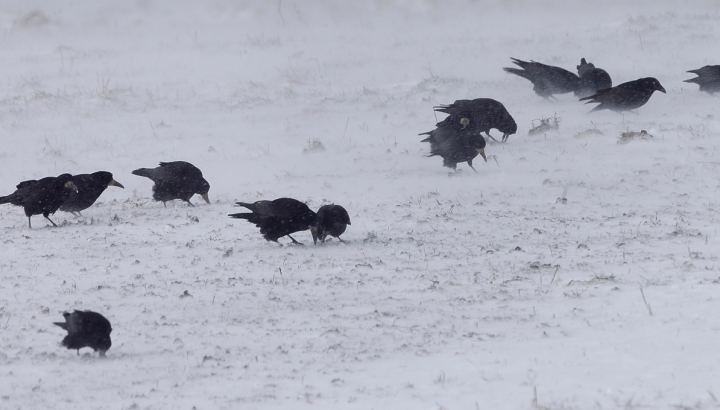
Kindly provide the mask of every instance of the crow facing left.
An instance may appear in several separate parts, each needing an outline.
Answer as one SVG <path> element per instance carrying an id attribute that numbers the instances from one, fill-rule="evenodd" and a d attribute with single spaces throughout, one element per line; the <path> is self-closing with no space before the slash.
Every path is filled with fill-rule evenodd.
<path id="1" fill-rule="evenodd" d="M 72 192 L 68 199 L 61 205 L 59 209 L 66 212 L 77 213 L 90 207 L 109 186 L 124 188 L 124 186 L 113 179 L 113 175 L 109 172 L 105 171 L 100 171 L 90 174 L 79 174 L 72 177 L 74 183 L 77 188 L 77 192 Z"/>
<path id="2" fill-rule="evenodd" d="M 89 347 L 98 352 L 100 356 L 105 356 L 106 351 L 112 346 L 110 335 L 112 328 L 110 322 L 102 315 L 98 313 L 90 311 L 81 311 L 75 310 L 71 313 L 67 312 L 63 313 L 66 322 L 54 322 L 54 324 L 66 330 L 69 334 L 62 340 L 62 346 L 71 349 L 76 349 L 79 355 L 79 349 Z"/>
<path id="3" fill-rule="evenodd" d="M 30 180 L 21 182 L 16 186 L 17 190 L 8 196 L 0 197 L 0 204 L 9 203 L 18 206 L 22 206 L 28 219 L 28 223 L 29 229 L 32 229 L 31 222 L 31 216 L 41 214 L 55 226 L 57 226 L 49 217 L 50 214 L 54 214 L 58 209 L 69 197 L 72 191 L 78 192 L 70 174 L 63 174 L 56 177 L 46 177 L 39 180 Z"/>

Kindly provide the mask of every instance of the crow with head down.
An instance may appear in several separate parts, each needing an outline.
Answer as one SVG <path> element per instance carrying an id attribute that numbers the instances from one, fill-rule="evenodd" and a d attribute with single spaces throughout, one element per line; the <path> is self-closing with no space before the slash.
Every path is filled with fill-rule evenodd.
<path id="1" fill-rule="evenodd" d="M 581 64 L 577 66 L 578 75 L 580 79 L 579 87 L 574 93 L 577 97 L 584 98 L 596 94 L 597 91 L 613 87 L 612 86 L 612 81 L 610 76 L 605 70 L 597 68 L 591 63 L 587 63 L 585 58 L 581 58 Z"/>
<path id="2" fill-rule="evenodd" d="M 90 311 L 80 311 L 76 310 L 72 313 L 66 312 L 63 315 L 66 322 L 55 322 L 54 324 L 66 330 L 69 334 L 62 340 L 62 345 L 68 349 L 76 349 L 79 355 L 79 349 L 85 347 L 89 347 L 98 352 L 101 357 L 105 356 L 106 351 L 112 346 L 110 335 L 112 328 L 110 323 L 105 317 L 98 313 Z"/>
<path id="3" fill-rule="evenodd" d="M 455 169 L 458 163 L 465 162 L 476 172 L 472 164 L 473 159 L 479 154 L 487 161 L 484 150 L 486 143 L 482 133 L 495 140 L 489 133 L 490 129 L 494 128 L 503 133 L 502 141 L 504 142 L 517 131 L 517 125 L 512 117 L 501 103 L 496 100 L 485 98 L 470 100 L 457 100 L 453 104 L 434 107 L 435 111 L 450 114 L 444 120 L 436 124 L 436 129 L 419 135 L 427 135 L 429 136 L 420 142 L 429 142 L 431 146 L 430 156 L 442 156 L 444 166 Z"/>
<path id="4" fill-rule="evenodd" d="M 314 242 L 316 245 L 319 238 L 323 245 L 328 235 L 335 237 L 341 242 L 345 242 L 339 236 L 345 232 L 347 225 L 351 225 L 348 212 L 342 206 L 333 204 L 329 205 L 324 205 L 318 210 L 315 224 L 310 227 Z"/>
<path id="5" fill-rule="evenodd" d="M 506 67 L 503 71 L 517 75 L 531 81 L 533 85 L 533 89 L 537 95 L 546 99 L 554 98 L 553 94 L 563 94 L 577 91 L 580 87 L 581 83 L 581 79 L 575 74 L 562 68 L 548 65 L 532 61 L 528 62 L 513 58 L 510 59 L 521 68 L 512 68 Z"/>
<path id="6" fill-rule="evenodd" d="M 142 168 L 132 171 L 132 174 L 149 178 L 155 183 L 153 187 L 153 199 L 164 203 L 177 199 L 187 202 L 190 206 L 194 206 L 190 201 L 191 197 L 198 193 L 209 205 L 210 203 L 208 196 L 210 185 L 204 178 L 201 170 L 189 163 L 184 161 L 175 161 L 173 162 L 160 162 L 160 166 L 155 168 Z"/>
<path id="7" fill-rule="evenodd" d="M 32 229 L 31 222 L 31 216 L 41 214 L 56 227 L 58 226 L 49 218 L 49 214 L 54 214 L 58 209 L 69 197 L 72 191 L 78 192 L 70 174 L 63 174 L 56 177 L 48 177 L 37 180 L 31 180 L 20 182 L 16 187 L 16 191 L 8 196 L 0 197 L 0 204 L 9 203 L 18 206 L 22 206 L 28 219 L 28 223 L 29 229 Z"/>
<path id="8" fill-rule="evenodd" d="M 720 65 L 708 65 L 698 69 L 687 71 L 697 75 L 697 77 L 683 81 L 689 83 L 695 83 L 699 85 L 699 90 L 710 93 L 720 92 Z"/>
<path id="9" fill-rule="evenodd" d="M 590 112 L 606 109 L 618 112 L 628 111 L 639 108 L 647 103 L 656 90 L 666 94 L 666 91 L 656 78 L 648 77 L 624 83 L 608 89 L 599 90 L 596 94 L 580 99 L 580 101 L 589 101 L 585 104 L 592 103 L 599 103 L 599 105 L 592 109 Z"/>
<path id="10" fill-rule="evenodd" d="M 62 211 L 80 214 L 80 211 L 84 210 L 93 205 L 106 188 L 113 186 L 123 188 L 125 187 L 113 179 L 113 175 L 109 172 L 103 171 L 99 171 L 91 174 L 79 174 L 72 177 L 74 183 L 78 190 L 77 192 L 71 192 L 70 197 L 58 208 Z"/>

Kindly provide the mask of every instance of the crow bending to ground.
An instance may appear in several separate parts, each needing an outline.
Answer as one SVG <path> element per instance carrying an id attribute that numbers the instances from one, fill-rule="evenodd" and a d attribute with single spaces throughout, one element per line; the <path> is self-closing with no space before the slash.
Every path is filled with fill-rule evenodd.
<path id="1" fill-rule="evenodd" d="M 78 191 L 72 180 L 72 175 L 68 174 L 63 174 L 56 177 L 48 177 L 37 180 L 30 180 L 21 182 L 16 186 L 17 190 L 12 194 L 0 198 L 0 204 L 9 203 L 18 206 L 22 206 L 28 219 L 28 223 L 29 229 L 32 229 L 31 222 L 31 216 L 41 214 L 55 226 L 57 226 L 49 217 L 50 214 L 54 214 L 57 210 L 69 197 L 72 191 Z"/>
<path id="2" fill-rule="evenodd" d="M 429 136 L 420 142 L 429 142 L 431 146 L 430 156 L 441 156 L 444 160 L 443 165 L 456 170 L 457 163 L 466 162 L 476 173 L 472 163 L 473 159 L 479 154 L 487 161 L 484 151 L 486 142 L 481 133 L 485 132 L 488 137 L 494 139 L 489 133 L 490 129 L 494 128 L 503 133 L 502 142 L 506 141 L 510 135 L 516 133 L 517 125 L 512 117 L 501 103 L 492 99 L 481 98 L 472 100 L 457 100 L 453 104 L 434 107 L 436 111 L 450 114 L 447 118 L 436 124 L 436 130 L 420 134 Z"/>
<path id="3" fill-rule="evenodd" d="M 62 346 L 79 351 L 82 347 L 89 347 L 98 352 L 100 356 L 105 356 L 106 351 L 111 347 L 111 341 L 110 334 L 112 330 L 111 324 L 105 317 L 98 313 L 90 311 L 80 311 L 76 310 L 72 313 L 64 312 L 65 322 L 55 322 L 54 324 L 66 330 L 69 334 L 62 340 Z"/>
<path id="4" fill-rule="evenodd" d="M 99 171 L 92 174 L 79 174 L 72 177 L 74 183 L 78 190 L 77 193 L 72 192 L 68 199 L 59 207 L 60 211 L 70 212 L 74 214 L 86 209 L 93 205 L 106 188 L 110 186 L 115 186 L 121 188 L 125 187 L 113 179 L 113 175 L 109 172 L 103 171 Z"/>
<path id="5" fill-rule="evenodd" d="M 288 236 L 294 244 L 299 244 L 290 234 L 300 231 L 308 230 L 315 224 L 317 216 L 307 205 L 297 200 L 290 198 L 280 198 L 272 201 L 265 200 L 252 203 L 237 202 L 236 205 L 249 209 L 253 213 L 244 213 L 228 214 L 231 218 L 245 219 L 259 227 L 261 233 L 267 241 L 271 241 L 278 242 L 278 238 L 284 236 Z"/>
<path id="6" fill-rule="evenodd" d="M 598 91 L 596 94 L 580 99 L 580 101 L 589 101 L 585 104 L 592 103 L 601 103 L 589 112 L 593 112 L 606 109 L 618 112 L 628 111 L 639 108 L 647 103 L 652 95 L 656 91 L 667 93 L 657 79 L 650 77 L 624 83 L 615 87 Z"/>
<path id="7" fill-rule="evenodd" d="M 198 194 L 210 205 L 208 194 L 210 187 L 209 183 L 204 179 L 201 171 L 196 167 L 188 162 L 180 161 L 173 162 L 160 162 L 160 166 L 152 169 L 148 168 L 142 168 L 132 171 L 132 174 L 149 178 L 156 184 L 153 187 L 153 199 L 160 201 L 166 206 L 166 202 L 177 198 L 186 202 L 191 206 L 195 206 L 189 201 L 193 195 Z"/>
<path id="8" fill-rule="evenodd" d="M 559 67 L 550 66 L 532 61 L 528 62 L 513 58 L 510 59 L 522 69 L 512 68 L 504 68 L 505 71 L 519 76 L 525 78 L 533 83 L 533 89 L 536 94 L 546 99 L 554 98 L 552 94 L 563 94 L 580 90 L 581 80 L 578 76 L 571 72 Z"/>
<path id="9" fill-rule="evenodd" d="M 574 94 L 578 97 L 583 98 L 596 94 L 600 90 L 610 88 L 612 87 L 612 81 L 610 76 L 605 70 L 597 68 L 591 63 L 586 62 L 585 58 L 581 58 L 581 64 L 577 66 L 578 75 L 580 79 L 580 84 L 578 90 L 576 90 Z"/>
<path id="10" fill-rule="evenodd" d="M 344 242 L 339 236 L 345 232 L 347 225 L 351 225 L 350 219 L 348 213 L 342 206 L 336 205 L 323 205 L 317 212 L 316 224 L 311 227 L 311 231 L 315 245 L 318 239 L 324 244 L 328 235 L 335 237 L 342 242 Z"/>
<path id="11" fill-rule="evenodd" d="M 687 71 L 696 74 L 698 77 L 686 80 L 683 82 L 691 83 L 695 83 L 700 86 L 699 90 L 711 93 L 720 92 L 720 65 L 714 65 L 712 66 L 708 65 L 699 69 Z"/>

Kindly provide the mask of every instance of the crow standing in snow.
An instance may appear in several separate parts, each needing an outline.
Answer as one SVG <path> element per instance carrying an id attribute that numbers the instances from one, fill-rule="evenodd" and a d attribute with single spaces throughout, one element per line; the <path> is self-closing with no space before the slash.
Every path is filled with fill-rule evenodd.
<path id="1" fill-rule="evenodd" d="M 249 209 L 252 213 L 243 213 L 229 214 L 230 218 L 245 219 L 259 227 L 261 233 L 267 241 L 271 241 L 278 242 L 278 238 L 284 236 L 288 236 L 294 244 L 299 244 L 290 234 L 300 231 L 308 230 L 315 224 L 317 215 L 304 203 L 291 198 L 281 198 L 271 201 L 265 200 L 252 203 L 237 202 L 236 205 Z"/>
<path id="2" fill-rule="evenodd" d="M 581 58 L 581 64 L 577 66 L 578 75 L 580 79 L 579 87 L 574 93 L 577 97 L 584 98 L 594 94 L 601 89 L 612 88 L 612 81 L 609 75 L 605 70 L 597 68 L 591 63 L 587 63 L 585 58 Z"/>
<path id="3" fill-rule="evenodd" d="M 534 86 L 533 89 L 537 95 L 546 99 L 554 98 L 552 94 L 563 94 L 576 91 L 580 89 L 581 81 L 580 77 L 571 72 L 559 67 L 550 66 L 532 61 L 528 62 L 513 58 L 510 59 L 521 68 L 504 68 L 504 71 L 523 77 L 532 82 Z"/>
<path id="4" fill-rule="evenodd" d="M 607 109 L 618 112 L 629 111 L 640 107 L 647 103 L 650 98 L 655 91 L 667 93 L 657 79 L 650 77 L 624 83 L 615 87 L 598 91 L 596 94 L 580 99 L 580 101 L 589 101 L 585 104 L 592 103 L 601 103 L 590 111 L 591 112 Z"/>
<path id="5" fill-rule="evenodd" d="M 79 174 L 72 177 L 74 183 L 78 190 L 77 192 L 71 192 L 70 197 L 58 208 L 62 211 L 80 214 L 81 211 L 91 207 L 108 186 L 115 186 L 121 188 L 125 187 L 113 179 L 113 175 L 109 172 L 103 171 L 99 171 L 92 174 Z"/>
<path id="6" fill-rule="evenodd" d="M 345 232 L 347 225 L 351 225 L 350 219 L 348 213 L 341 205 L 323 205 L 318 211 L 315 225 L 311 227 L 311 231 L 314 243 L 317 244 L 317 240 L 320 239 L 321 243 L 324 244 L 328 235 L 335 237 L 342 242 L 344 242 L 339 236 Z"/>
<path id="7" fill-rule="evenodd" d="M 714 65 L 712 66 L 708 65 L 698 69 L 688 71 L 689 73 L 693 73 L 697 75 L 697 77 L 683 81 L 689 83 L 695 83 L 699 85 L 699 90 L 711 93 L 720 92 L 720 65 Z"/>
<path id="8" fill-rule="evenodd" d="M 69 334 L 62 340 L 62 346 L 71 349 L 76 349 L 79 356 L 79 349 L 85 347 L 89 347 L 98 352 L 101 357 L 104 357 L 106 352 L 111 346 L 111 341 L 110 334 L 112 330 L 111 324 L 105 317 L 98 313 L 90 311 L 80 311 L 76 310 L 72 313 L 63 313 L 66 322 L 54 322 L 54 324 L 66 330 Z"/>
<path id="9" fill-rule="evenodd" d="M 472 163 L 473 159 L 479 154 L 487 161 L 484 151 L 486 142 L 481 133 L 485 132 L 488 137 L 494 139 L 488 132 L 492 127 L 503 133 L 502 142 L 506 141 L 510 135 L 516 133 L 517 125 L 512 117 L 501 103 L 492 99 L 480 98 L 472 100 L 457 100 L 453 104 L 434 107 L 435 111 L 450 114 L 447 118 L 436 124 L 436 129 L 419 135 L 427 135 L 429 136 L 420 142 L 429 142 L 431 146 L 430 156 L 441 156 L 443 160 L 443 165 L 456 170 L 457 163 L 466 162 L 476 173 Z"/>
<path id="10" fill-rule="evenodd" d="M 194 206 L 189 200 L 193 195 L 198 194 L 210 205 L 208 194 L 210 185 L 203 177 L 202 172 L 196 167 L 188 162 L 180 161 L 173 162 L 160 162 L 160 166 L 152 169 L 148 168 L 142 168 L 132 171 L 132 174 L 149 178 L 156 184 L 153 187 L 153 198 L 157 201 L 162 201 L 165 206 L 167 201 L 171 201 L 175 199 L 179 199 L 187 202 L 190 206 Z"/>
<path id="11" fill-rule="evenodd" d="M 58 226 L 49 218 L 49 214 L 54 214 L 57 210 L 69 197 L 72 191 L 79 191 L 72 181 L 72 175 L 68 174 L 63 174 L 56 177 L 48 177 L 37 180 L 30 180 L 21 182 L 16 186 L 17 190 L 8 196 L 0 197 L 0 204 L 9 203 L 18 206 L 22 206 L 28 219 L 28 223 L 29 229 L 32 229 L 31 222 L 31 216 L 41 214 L 56 227 Z"/>

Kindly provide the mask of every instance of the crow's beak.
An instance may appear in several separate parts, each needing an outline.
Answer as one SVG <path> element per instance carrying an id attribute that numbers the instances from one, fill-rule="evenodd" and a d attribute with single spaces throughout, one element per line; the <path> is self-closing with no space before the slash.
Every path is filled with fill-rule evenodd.
<path id="1" fill-rule="evenodd" d="M 124 188 L 124 186 L 120 183 L 114 180 L 111 180 L 108 184 L 108 186 L 114 186 L 125 189 Z"/>
<path id="2" fill-rule="evenodd" d="M 480 154 L 482 156 L 486 163 L 487 161 L 487 159 L 484 150 L 484 148 L 479 148 L 481 149 L 476 149 L 479 155 Z"/>
<path id="3" fill-rule="evenodd" d="M 660 91 L 664 93 L 666 93 L 666 91 L 661 85 L 658 91 Z"/>
<path id="4" fill-rule="evenodd" d="M 76 193 L 78 192 L 78 188 L 76 186 L 73 182 L 74 181 L 69 181 L 64 185 L 65 187 L 66 188 L 71 189 L 75 191 Z"/>
<path id="5" fill-rule="evenodd" d="M 209 201 L 208 193 L 203 193 L 201 194 L 200 194 L 203 199 L 208 203 L 206 204 L 210 204 L 210 199 Z"/>

